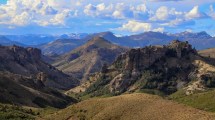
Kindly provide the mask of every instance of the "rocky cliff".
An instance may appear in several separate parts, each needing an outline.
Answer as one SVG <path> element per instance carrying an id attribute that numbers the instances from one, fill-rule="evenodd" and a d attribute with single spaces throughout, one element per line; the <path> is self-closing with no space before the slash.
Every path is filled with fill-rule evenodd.
<path id="1" fill-rule="evenodd" d="M 107 67 L 105 71 L 99 73 L 91 78 L 97 81 L 87 89 L 85 93 L 93 95 L 112 94 L 120 94 L 125 92 L 129 92 L 142 91 L 157 94 L 170 94 L 175 92 L 179 89 L 183 88 L 188 85 L 191 81 L 199 80 L 206 81 L 201 78 L 203 74 L 209 73 L 209 70 L 203 73 L 200 69 L 199 64 L 196 64 L 196 61 L 204 61 L 207 63 L 206 59 L 198 55 L 197 51 L 187 42 L 181 42 L 177 40 L 173 40 L 169 45 L 159 46 L 148 46 L 143 48 L 133 49 L 119 56 L 116 60 L 111 66 Z"/>
<path id="2" fill-rule="evenodd" d="M 73 87 L 77 85 L 78 81 L 72 77 L 63 73 L 52 66 L 46 63 L 41 60 L 41 52 L 39 49 L 33 48 L 25 48 L 17 46 L 11 46 L 7 47 L 3 46 L 0 46 L 0 71 L 6 71 L 28 77 L 33 78 L 40 80 L 44 83 L 45 86 L 61 89 L 68 89 Z"/>

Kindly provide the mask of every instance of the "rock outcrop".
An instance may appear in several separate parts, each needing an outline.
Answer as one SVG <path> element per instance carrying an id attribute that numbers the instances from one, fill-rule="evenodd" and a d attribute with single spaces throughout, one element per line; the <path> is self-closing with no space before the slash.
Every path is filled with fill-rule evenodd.
<path id="1" fill-rule="evenodd" d="M 41 50 L 40 50 L 36 48 L 25 48 L 17 46 L 10 46 L 8 47 L 4 46 L 0 46 L 0 71 L 7 71 L 16 74 L 41 80 L 45 85 L 46 86 L 61 89 L 69 89 L 77 85 L 78 84 L 78 80 L 70 76 L 63 73 L 52 66 L 42 61 L 41 56 Z"/>
<path id="2" fill-rule="evenodd" d="M 177 91 L 179 89 L 183 88 L 189 84 L 192 80 L 199 80 L 198 77 L 199 66 L 195 64 L 196 59 L 197 60 L 205 61 L 205 58 L 199 56 L 196 50 L 192 48 L 192 46 L 187 42 L 181 42 L 177 40 L 173 40 L 169 45 L 159 46 L 148 46 L 144 48 L 133 49 L 121 55 L 115 60 L 111 66 L 109 66 L 106 72 L 102 72 L 98 73 L 100 77 L 93 78 L 98 80 L 88 88 L 85 92 L 92 95 L 113 94 L 120 94 L 124 92 L 144 91 L 147 92 L 159 94 L 170 94 Z M 207 72 L 202 74 L 209 73 Z"/>

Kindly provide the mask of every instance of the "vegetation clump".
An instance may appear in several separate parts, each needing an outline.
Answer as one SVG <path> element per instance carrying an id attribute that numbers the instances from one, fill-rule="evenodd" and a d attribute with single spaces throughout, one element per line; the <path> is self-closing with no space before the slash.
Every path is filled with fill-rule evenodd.
<path id="1" fill-rule="evenodd" d="M 31 120 L 35 119 L 35 116 L 40 114 L 37 112 L 35 112 L 31 109 L 24 108 L 19 106 L 11 105 L 6 105 L 0 104 L 0 119 L 3 120 L 9 120 L 7 119 L 14 120 Z"/>

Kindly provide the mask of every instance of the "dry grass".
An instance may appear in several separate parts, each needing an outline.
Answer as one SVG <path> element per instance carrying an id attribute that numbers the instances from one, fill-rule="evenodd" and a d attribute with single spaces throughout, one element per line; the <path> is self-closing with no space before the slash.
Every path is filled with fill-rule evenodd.
<path id="1" fill-rule="evenodd" d="M 215 58 L 215 48 L 209 48 L 211 49 L 202 50 L 198 52 L 200 55 L 207 57 Z"/>
<path id="2" fill-rule="evenodd" d="M 180 104 L 167 100 L 161 98 L 157 96 L 145 94 L 125 94 L 127 95 L 115 96 L 117 97 L 103 98 L 95 98 L 87 100 L 86 100 L 75 105 L 71 106 L 56 113 L 47 116 L 43 119 L 52 120 L 214 120 L 215 118 L 214 114 L 203 111 L 193 108 Z"/>
<path id="3" fill-rule="evenodd" d="M 215 72 L 215 67 L 214 66 L 207 63 L 201 60 L 195 60 L 194 63 L 194 65 L 198 67 L 199 69 L 197 70 L 201 73 L 199 74 L 204 74 L 208 72 Z M 200 77 L 199 75 L 198 77 Z"/>

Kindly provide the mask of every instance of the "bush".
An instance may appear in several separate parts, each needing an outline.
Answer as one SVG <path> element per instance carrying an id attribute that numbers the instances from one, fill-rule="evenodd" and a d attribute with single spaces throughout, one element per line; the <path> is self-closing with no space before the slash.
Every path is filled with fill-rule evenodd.
<path id="1" fill-rule="evenodd" d="M 161 92 L 166 94 L 170 94 L 176 91 L 177 91 L 176 84 L 177 86 L 177 78 L 172 76 L 169 76 L 169 79 L 166 79 L 166 77 L 164 73 L 160 72 L 157 73 L 149 70 L 147 71 L 143 71 L 141 79 L 136 83 L 140 85 L 141 90 L 147 89 L 148 90 L 157 90 Z"/>
<path id="2" fill-rule="evenodd" d="M 109 90 L 106 90 L 104 86 L 108 84 L 110 82 L 111 78 L 109 78 L 104 74 L 103 73 L 101 77 L 99 77 L 99 79 L 97 81 L 88 88 L 86 89 L 85 94 L 87 94 L 94 93 L 91 95 L 96 96 L 98 96 L 103 95 L 107 93 L 108 93 Z"/>
<path id="3" fill-rule="evenodd" d="M 215 73 L 211 73 L 211 74 L 202 75 L 201 78 L 202 79 L 204 84 L 206 85 L 204 86 L 211 88 L 215 87 Z"/>
<path id="4" fill-rule="evenodd" d="M 32 120 L 36 118 L 34 118 L 35 114 L 31 109 L 25 109 L 19 106 L 9 105 L 4 105 L 0 104 L 0 120 L 12 119 L 15 120 Z"/>
<path id="5" fill-rule="evenodd" d="M 168 49 L 165 54 L 167 57 L 177 57 L 177 53 L 175 49 Z"/>

